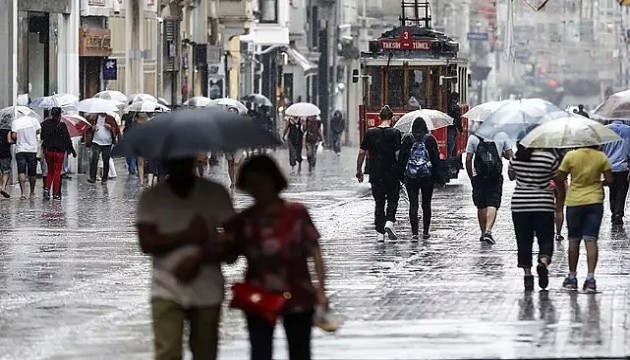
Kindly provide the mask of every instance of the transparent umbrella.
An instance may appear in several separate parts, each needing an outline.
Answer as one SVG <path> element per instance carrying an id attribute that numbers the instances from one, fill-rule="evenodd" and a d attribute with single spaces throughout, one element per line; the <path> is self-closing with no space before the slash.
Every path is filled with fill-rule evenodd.
<path id="1" fill-rule="evenodd" d="M 559 149 L 592 146 L 597 146 L 622 140 L 617 134 L 599 122 L 591 120 L 577 114 L 565 113 L 564 117 L 555 115 L 546 117 L 544 123 L 533 130 L 522 139 L 521 144 L 526 147 L 531 148 Z"/>
<path id="2" fill-rule="evenodd" d="M 41 117 L 31 109 L 25 106 L 10 106 L 0 110 L 0 129 L 10 130 L 12 124 L 15 119 L 25 116 L 27 116 L 41 120 Z"/>
<path id="3" fill-rule="evenodd" d="M 112 100 L 118 102 L 122 104 L 126 104 L 128 100 L 127 96 L 121 92 L 120 91 L 110 90 L 106 90 L 101 92 L 100 92 L 93 96 L 94 98 L 98 98 L 108 100 Z"/>
<path id="4" fill-rule="evenodd" d="M 595 109 L 592 115 L 594 119 L 607 120 L 630 119 L 630 90 L 619 92 L 610 96 L 601 104 Z"/>
<path id="5" fill-rule="evenodd" d="M 227 98 L 220 98 L 222 99 L 218 99 L 212 100 L 208 106 L 222 106 L 228 108 L 233 108 L 237 109 L 239 113 L 244 114 L 246 114 L 248 111 L 247 107 L 242 103 L 239 101 L 235 99 Z"/>
<path id="6" fill-rule="evenodd" d="M 417 110 L 406 114 L 397 121 L 394 127 L 398 129 L 403 133 L 411 132 L 413 124 L 416 118 L 421 117 L 425 120 L 428 130 L 435 130 L 449 126 L 453 124 L 453 118 L 442 112 L 430 109 L 423 109 L 421 110 Z"/>
<path id="7" fill-rule="evenodd" d="M 476 106 L 471 109 L 466 113 L 461 116 L 466 117 L 470 121 L 482 122 L 491 114 L 509 101 L 490 101 Z"/>
<path id="8" fill-rule="evenodd" d="M 157 113 L 168 112 L 171 110 L 167 106 L 159 104 L 158 102 L 148 100 L 146 101 L 141 101 L 133 103 L 129 107 L 129 111 L 138 112 L 153 113 Z"/>
<path id="9" fill-rule="evenodd" d="M 185 106 L 192 107 L 206 107 L 211 105 L 213 101 L 212 99 L 205 97 L 200 96 L 198 97 L 194 97 L 189 99 L 185 102 L 184 103 Z"/>
<path id="10" fill-rule="evenodd" d="M 91 114 L 99 113 L 118 112 L 118 103 L 114 101 L 94 98 L 91 98 L 80 101 L 76 107 L 77 111 L 86 113 Z"/>
<path id="11" fill-rule="evenodd" d="M 36 99 L 31 102 L 30 106 L 36 108 L 50 109 L 54 107 L 61 107 L 72 106 L 76 105 L 79 101 L 79 97 L 71 94 L 60 93 L 62 94 L 55 94 L 51 96 L 42 97 Z"/>
<path id="12" fill-rule="evenodd" d="M 138 94 L 132 94 L 127 97 L 127 103 L 130 104 L 141 101 L 145 101 L 150 100 L 155 102 L 159 102 L 155 96 L 148 94 L 144 93 L 140 93 Z"/>
<path id="13" fill-rule="evenodd" d="M 493 139 L 497 133 L 502 132 L 506 134 L 510 139 L 518 141 L 524 137 L 527 133 L 542 123 L 544 118 L 548 115 L 557 112 L 565 113 L 564 111 L 552 103 L 548 101 L 540 99 L 524 99 L 507 102 L 487 116 L 485 120 L 478 125 L 474 131 L 475 135 L 487 139 Z"/>

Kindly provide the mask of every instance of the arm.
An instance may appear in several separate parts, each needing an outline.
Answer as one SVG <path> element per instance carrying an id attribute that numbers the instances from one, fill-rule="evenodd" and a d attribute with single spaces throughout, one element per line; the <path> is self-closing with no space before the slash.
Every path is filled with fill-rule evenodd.
<path id="1" fill-rule="evenodd" d="M 604 177 L 604 181 L 602 183 L 603 186 L 612 186 L 614 182 L 614 178 L 611 170 L 608 170 L 603 172 Z"/>
<path id="2" fill-rule="evenodd" d="M 511 181 L 517 180 L 516 179 L 516 175 L 512 166 L 512 162 L 510 162 L 508 166 L 508 176 L 510 180 Z"/>
<path id="3" fill-rule="evenodd" d="M 356 177 L 361 184 L 364 180 L 363 169 L 363 165 L 367 154 L 366 150 L 361 149 L 358 154 L 357 161 L 357 168 Z"/>
<path id="4" fill-rule="evenodd" d="M 511 160 L 513 157 L 513 151 L 512 149 L 508 149 L 503 152 L 503 157 L 508 160 Z"/>
<path id="5" fill-rule="evenodd" d="M 9 144 L 12 144 L 14 142 L 13 135 L 12 137 L 13 132 L 9 131 L 7 134 L 7 139 L 6 139 Z"/>
<path id="6" fill-rule="evenodd" d="M 289 121 L 287 121 L 284 128 L 282 137 L 286 142 L 286 137 L 289 131 Z"/>
<path id="7" fill-rule="evenodd" d="M 411 149 L 414 140 L 408 136 L 404 136 L 402 140 L 402 144 L 398 153 L 397 162 L 398 162 L 400 178 L 404 178 L 407 162 L 408 164 Z"/>
<path id="8" fill-rule="evenodd" d="M 66 152 L 73 155 L 73 157 L 77 158 L 77 154 L 74 148 L 73 143 L 68 130 L 66 126 L 64 124 L 63 128 L 63 132 L 64 140 L 66 144 Z"/>
<path id="9" fill-rule="evenodd" d="M 430 141 L 429 152 L 431 163 L 433 168 L 432 173 L 433 178 L 436 183 L 443 185 L 445 182 L 442 176 L 441 167 L 441 163 L 439 150 L 437 142 L 434 137 L 430 136 Z"/>
<path id="10" fill-rule="evenodd" d="M 326 280 L 325 267 L 320 245 L 314 245 L 311 250 L 311 255 L 313 259 L 315 267 L 315 271 L 317 276 L 318 282 L 317 297 L 318 295 L 318 304 L 327 310 L 328 305 L 328 301 L 326 295 Z"/>
<path id="11" fill-rule="evenodd" d="M 147 224 L 139 223 L 137 226 L 141 250 L 146 254 L 154 255 L 158 256 L 163 255 L 180 247 L 189 244 L 185 241 L 190 239 L 188 229 L 180 233 L 164 235 L 165 234 L 159 234 L 157 226 L 152 224 Z"/>
<path id="12" fill-rule="evenodd" d="M 16 141 L 17 139 L 17 133 L 12 131 L 10 134 L 12 141 L 12 143 Z"/>
<path id="13" fill-rule="evenodd" d="M 466 161 L 465 165 L 466 169 L 468 175 L 471 180 L 473 179 L 473 153 L 467 153 L 466 156 Z"/>
<path id="14" fill-rule="evenodd" d="M 559 186 L 561 183 L 564 188 L 564 183 L 567 181 L 568 177 L 568 173 L 564 171 L 560 170 L 557 174 L 555 178 L 556 186 Z"/>

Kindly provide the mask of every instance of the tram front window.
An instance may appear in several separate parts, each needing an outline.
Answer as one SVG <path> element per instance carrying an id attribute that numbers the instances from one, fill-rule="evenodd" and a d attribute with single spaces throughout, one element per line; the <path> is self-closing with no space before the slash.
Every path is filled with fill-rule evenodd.
<path id="1" fill-rule="evenodd" d="M 409 92 L 408 107 L 412 110 L 417 110 L 425 107 L 424 88 L 425 88 L 424 79 L 424 70 L 411 70 L 409 76 L 409 81 L 410 87 Z"/>
<path id="2" fill-rule="evenodd" d="M 404 96 L 404 70 L 388 70 L 388 79 L 387 83 L 388 87 L 388 100 L 387 104 L 391 107 L 395 107 L 399 108 L 404 106 L 405 101 Z"/>
<path id="3" fill-rule="evenodd" d="M 373 107 L 380 107 L 383 105 L 382 90 L 382 69 L 380 68 L 374 67 L 369 70 L 369 74 L 371 77 L 371 81 L 369 93 L 369 105 Z"/>

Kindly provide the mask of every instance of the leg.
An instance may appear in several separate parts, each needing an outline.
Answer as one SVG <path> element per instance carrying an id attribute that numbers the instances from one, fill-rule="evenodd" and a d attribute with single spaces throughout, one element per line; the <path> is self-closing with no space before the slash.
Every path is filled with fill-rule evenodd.
<path id="1" fill-rule="evenodd" d="M 108 145 L 109 146 L 105 146 L 101 147 L 101 151 L 103 164 L 103 169 L 102 182 L 106 182 L 109 178 L 110 170 L 110 162 L 112 146 Z"/>
<path id="2" fill-rule="evenodd" d="M 620 173 L 613 173 L 614 180 L 612 185 L 609 188 L 609 200 L 610 210 L 612 215 L 612 219 L 613 223 L 615 221 L 617 200 L 618 186 L 619 181 L 618 180 L 618 176 L 616 176 Z"/>
<path id="3" fill-rule="evenodd" d="M 100 146 L 96 144 L 92 144 L 91 149 L 90 173 L 90 179 L 93 183 L 96 179 L 97 175 L 99 158 L 101 155 L 101 148 Z"/>
<path id="4" fill-rule="evenodd" d="M 140 157 L 137 158 L 137 163 L 138 169 L 137 167 L 139 180 L 139 185 L 144 185 L 145 181 L 145 162 L 144 158 Z"/>
<path id="5" fill-rule="evenodd" d="M 534 229 L 531 219 L 532 213 L 514 213 L 513 211 L 512 216 L 517 243 L 518 259 L 518 267 L 523 268 L 525 271 L 526 275 L 531 275 L 532 259 L 532 252 L 534 236 Z"/>
<path id="6" fill-rule="evenodd" d="M 561 200 L 557 199 L 556 200 L 555 225 L 557 239 L 562 240 L 562 230 L 564 223 L 564 204 Z"/>
<path id="7" fill-rule="evenodd" d="M 37 153 L 28 153 L 27 156 L 28 164 L 28 168 L 27 170 L 29 178 L 30 190 L 30 196 L 32 199 L 36 197 L 36 186 L 37 164 Z"/>
<path id="8" fill-rule="evenodd" d="M 1 185 L 1 191 L 6 191 L 9 181 L 11 177 L 11 172 L 7 172 L 2 174 Z"/>
<path id="9" fill-rule="evenodd" d="M 485 208 L 478 208 L 477 212 L 478 220 L 480 227 L 480 228 L 482 235 L 485 231 L 487 224 L 487 207 Z"/>
<path id="10" fill-rule="evenodd" d="M 532 216 L 533 224 L 539 247 L 539 261 L 543 260 L 547 266 L 551 263 L 554 250 L 554 230 L 555 214 L 550 212 L 548 213 L 538 213 L 534 216 Z"/>
<path id="11" fill-rule="evenodd" d="M 48 173 L 44 181 L 44 191 L 50 191 L 54 182 L 54 175 L 53 177 L 54 172 L 53 167 L 54 169 L 54 160 L 55 162 L 54 152 L 50 151 L 45 151 L 44 153 L 46 166 L 48 170 Z"/>
<path id="12" fill-rule="evenodd" d="M 289 150 L 289 163 L 291 167 L 294 167 L 297 163 L 297 152 L 294 144 L 293 144 L 289 142 L 288 146 Z"/>
<path id="13" fill-rule="evenodd" d="M 305 313 L 285 314 L 283 320 L 284 325 L 289 348 L 289 360 L 311 360 L 311 332 L 313 320 L 313 312 L 312 310 Z"/>
<path id="14" fill-rule="evenodd" d="M 234 185 L 236 180 L 235 177 L 235 164 L 234 160 L 227 160 L 228 166 L 228 173 L 231 184 L 232 187 Z"/>
<path id="15" fill-rule="evenodd" d="M 628 192 L 629 188 L 629 184 L 627 179 L 628 177 L 628 172 L 620 172 L 618 176 L 617 182 L 618 181 L 617 187 L 616 198 L 615 206 L 616 214 L 622 218 L 624 217 L 625 213 L 625 206 Z"/>
<path id="16" fill-rule="evenodd" d="M 247 323 L 249 334 L 251 358 L 253 360 L 272 360 L 273 352 L 273 335 L 275 326 L 270 324 L 263 320 L 254 316 L 247 316 Z"/>
<path id="17" fill-rule="evenodd" d="M 585 206 L 585 215 L 582 222 L 583 230 L 583 238 L 586 245 L 588 264 L 588 274 L 594 274 L 598 260 L 598 247 L 597 243 L 601 226 L 601 222 L 603 217 L 603 205 L 599 204 L 594 205 Z"/>
<path id="18" fill-rule="evenodd" d="M 61 195 L 62 175 L 63 170 L 65 153 L 59 152 L 54 153 L 55 160 L 54 167 L 55 165 L 54 180 L 54 188 L 53 193 L 58 196 Z"/>
<path id="19" fill-rule="evenodd" d="M 419 231 L 419 221 L 418 217 L 419 203 L 419 193 L 420 189 L 419 184 L 415 181 L 411 180 L 407 180 L 405 185 L 406 187 L 409 199 L 409 217 L 412 230 L 412 235 L 418 235 Z"/>
<path id="20" fill-rule="evenodd" d="M 221 309 L 220 305 L 211 307 L 197 308 L 188 311 L 190 326 L 190 337 L 189 341 L 190 347 L 194 360 L 216 360 L 218 351 L 219 325 Z"/>
<path id="21" fill-rule="evenodd" d="M 434 186 L 433 180 L 427 180 L 421 185 L 422 199 L 423 221 L 423 234 L 427 235 L 429 234 L 432 214 L 432 205 L 431 205 Z"/>
<path id="22" fill-rule="evenodd" d="M 495 180 L 490 180 L 488 184 L 487 200 L 488 210 L 487 209 L 486 227 L 485 232 L 492 232 L 496 219 L 498 209 L 500 208 L 502 197 L 502 191 L 503 179 L 502 178 Z"/>
<path id="23" fill-rule="evenodd" d="M 497 214 L 497 208 L 493 207 L 488 207 L 486 210 L 485 232 L 491 232 L 495 223 Z"/>
<path id="24" fill-rule="evenodd" d="M 583 237 L 583 228 L 582 224 L 583 220 L 583 206 L 566 207 L 566 219 L 568 231 L 569 247 L 568 254 L 569 268 L 570 274 L 575 274 L 579 258 L 579 253 L 580 243 Z"/>
<path id="25" fill-rule="evenodd" d="M 400 184 L 397 178 L 393 184 L 387 184 L 387 192 L 386 197 L 387 195 L 386 221 L 390 221 L 393 223 L 395 223 L 400 194 Z"/>
<path id="26" fill-rule="evenodd" d="M 153 328 L 154 334 L 155 360 L 180 360 L 182 357 L 183 344 L 182 346 L 183 330 L 183 326 L 185 315 L 183 308 L 180 305 L 168 300 L 152 299 L 151 303 L 152 307 Z"/>
<path id="27" fill-rule="evenodd" d="M 382 183 L 372 183 L 372 194 L 375 201 L 375 223 L 376 231 L 381 234 L 385 234 L 385 213 L 386 197 L 384 189 Z"/>

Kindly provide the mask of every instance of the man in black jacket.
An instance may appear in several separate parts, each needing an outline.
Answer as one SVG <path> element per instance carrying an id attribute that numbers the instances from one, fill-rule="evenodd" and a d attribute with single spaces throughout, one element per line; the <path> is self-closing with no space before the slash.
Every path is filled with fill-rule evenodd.
<path id="1" fill-rule="evenodd" d="M 51 116 L 42 122 L 41 137 L 44 153 L 48 169 L 48 175 L 46 178 L 44 190 L 44 198 L 49 201 L 51 187 L 54 183 L 54 199 L 61 200 L 61 176 L 64 163 L 65 154 L 70 153 L 76 158 L 77 154 L 73 146 L 66 124 L 61 121 L 61 108 L 56 107 L 51 110 Z"/>

